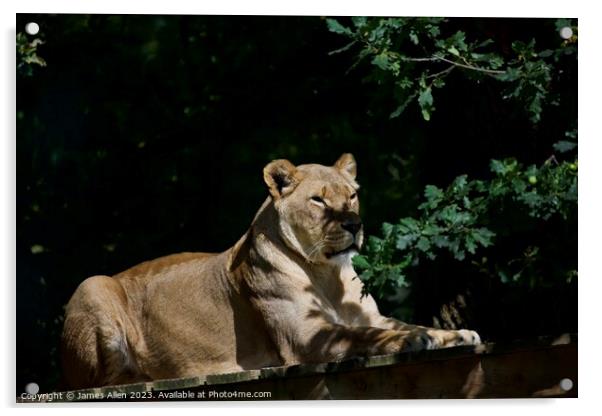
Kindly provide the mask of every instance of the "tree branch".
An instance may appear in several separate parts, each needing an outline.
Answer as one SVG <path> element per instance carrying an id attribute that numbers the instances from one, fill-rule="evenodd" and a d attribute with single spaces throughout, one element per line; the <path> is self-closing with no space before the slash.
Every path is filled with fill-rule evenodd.
<path id="1" fill-rule="evenodd" d="M 458 67 L 475 71 L 486 73 L 492 75 L 498 75 L 506 73 L 502 70 L 495 70 L 483 68 L 475 66 L 454 61 L 438 55 L 434 55 L 431 57 L 423 57 L 417 58 L 400 56 L 400 59 L 404 61 L 417 62 L 425 62 L 442 61 Z"/>
<path id="2" fill-rule="evenodd" d="M 441 56 L 433 56 L 437 59 L 451 64 L 460 67 L 489 74 L 496 75 L 503 74 L 506 72 L 502 70 L 493 70 L 474 66 L 466 64 L 464 64 L 454 61 L 448 59 Z"/>
<path id="3" fill-rule="evenodd" d="M 426 76 L 426 79 L 434 78 L 438 77 L 442 75 L 446 75 L 453 70 L 456 66 L 452 65 L 449 66 L 449 67 L 439 72 Z"/>

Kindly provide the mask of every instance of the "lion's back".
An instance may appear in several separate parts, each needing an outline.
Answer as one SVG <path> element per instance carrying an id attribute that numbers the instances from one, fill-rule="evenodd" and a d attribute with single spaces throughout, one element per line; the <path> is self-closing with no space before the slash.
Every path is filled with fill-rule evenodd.
<path id="1" fill-rule="evenodd" d="M 183 252 L 181 253 L 173 254 L 142 262 L 132 267 L 113 276 L 116 279 L 134 279 L 138 280 L 145 279 L 150 279 L 155 276 L 162 275 L 168 270 L 185 265 L 192 262 L 196 262 L 206 260 L 217 255 L 216 253 L 192 252 Z"/>

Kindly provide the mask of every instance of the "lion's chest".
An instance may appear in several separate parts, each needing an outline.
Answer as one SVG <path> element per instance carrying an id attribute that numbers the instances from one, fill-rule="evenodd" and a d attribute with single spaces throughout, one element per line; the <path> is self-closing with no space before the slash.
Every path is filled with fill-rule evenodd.
<path id="1" fill-rule="evenodd" d="M 364 307 L 361 294 L 361 286 L 357 287 L 352 283 L 341 278 L 329 285 L 314 285 L 312 304 L 315 309 L 313 313 L 319 313 L 332 323 L 348 326 L 369 326 L 371 321 L 369 312 Z"/>

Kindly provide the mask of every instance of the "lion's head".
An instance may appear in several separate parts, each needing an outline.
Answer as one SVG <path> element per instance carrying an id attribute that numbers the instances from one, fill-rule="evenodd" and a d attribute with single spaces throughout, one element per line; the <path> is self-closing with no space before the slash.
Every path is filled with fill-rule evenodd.
<path id="1" fill-rule="evenodd" d="M 347 153 L 342 155 L 333 166 L 310 164 L 295 166 L 287 160 L 282 159 L 273 161 L 264 168 L 264 179 L 269 189 L 278 218 L 278 231 L 285 243 L 311 263 L 346 262 L 361 246 L 363 238 L 362 223 L 359 214 L 359 202 L 357 193 L 359 186 L 355 180 L 356 174 L 356 163 L 353 156 Z"/>

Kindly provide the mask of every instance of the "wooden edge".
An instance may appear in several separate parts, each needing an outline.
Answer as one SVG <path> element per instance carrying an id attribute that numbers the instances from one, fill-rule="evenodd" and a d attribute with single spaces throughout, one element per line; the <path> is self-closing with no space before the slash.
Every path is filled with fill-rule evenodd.
<path id="1" fill-rule="evenodd" d="M 232 373 L 228 373 L 185 378 L 165 379 L 145 382 L 58 392 L 47 393 L 47 399 L 40 398 L 30 399 L 23 397 L 17 397 L 17 403 L 62 402 L 71 402 L 81 398 L 85 401 L 95 397 L 115 397 L 123 394 L 166 391 L 243 382 L 315 375 L 389 366 L 393 365 L 416 364 L 431 361 L 439 361 L 460 359 L 480 355 L 489 355 L 506 354 L 523 350 L 533 350 L 553 348 L 558 345 L 577 344 L 577 334 L 563 334 L 559 336 L 543 336 L 533 339 L 518 340 L 506 343 L 488 343 L 475 346 L 461 346 L 441 349 L 376 356 L 364 357 L 357 357 L 341 361 L 312 364 L 301 364 L 240 371 Z"/>

